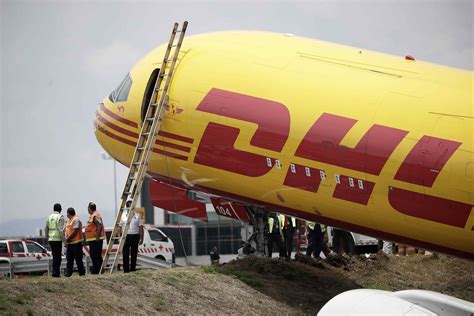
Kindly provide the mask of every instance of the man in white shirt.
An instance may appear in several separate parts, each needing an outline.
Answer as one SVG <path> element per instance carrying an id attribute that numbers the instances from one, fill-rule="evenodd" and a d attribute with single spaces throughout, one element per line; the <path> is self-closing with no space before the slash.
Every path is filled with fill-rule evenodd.
<path id="1" fill-rule="evenodd" d="M 143 218 L 138 214 L 134 212 L 127 234 L 123 250 L 123 268 L 125 273 L 136 271 L 136 266 L 138 250 L 138 246 L 143 243 L 143 237 L 144 233 L 143 226 Z M 129 210 L 125 210 L 122 215 L 120 224 L 122 233 L 125 226 L 128 215 Z M 132 203 L 131 201 L 127 201 L 126 205 L 129 209 Z"/>

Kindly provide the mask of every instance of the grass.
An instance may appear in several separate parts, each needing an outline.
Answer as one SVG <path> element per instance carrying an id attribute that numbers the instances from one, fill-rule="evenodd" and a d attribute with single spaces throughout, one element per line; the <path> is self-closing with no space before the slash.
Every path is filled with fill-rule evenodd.
<path id="1" fill-rule="evenodd" d="M 220 273 L 219 272 L 216 267 L 217 266 L 211 265 L 209 266 L 201 266 L 201 270 L 205 273 L 214 274 Z"/>
<path id="2" fill-rule="evenodd" d="M 163 297 L 159 296 L 157 297 L 156 297 L 154 302 L 153 303 L 153 307 L 156 311 L 163 312 L 168 310 L 168 305 Z"/>
<path id="3" fill-rule="evenodd" d="M 9 308 L 9 303 L 6 297 L 2 296 L 0 296 L 0 311 L 5 311 L 9 309 L 8 306 Z"/>
<path id="4" fill-rule="evenodd" d="M 187 272 L 183 271 L 173 271 L 166 276 L 166 281 L 165 283 L 169 285 L 175 285 L 184 283 L 187 284 L 191 285 L 195 283 L 194 280 L 195 282 L 196 277 L 193 275 Z"/>
<path id="5" fill-rule="evenodd" d="M 51 285 L 46 285 L 44 288 L 45 291 L 48 292 L 52 293 L 56 292 L 56 289 L 50 286 Z"/>
<path id="6" fill-rule="evenodd" d="M 261 281 L 261 277 L 257 274 L 253 272 L 249 272 L 244 270 L 234 269 L 228 269 L 230 270 L 226 270 L 220 271 L 224 274 L 230 275 L 235 277 L 246 284 L 254 288 L 262 288 L 263 286 L 263 282 Z M 214 273 L 217 273 L 217 269 L 216 272 Z"/>
<path id="7" fill-rule="evenodd" d="M 32 296 L 28 293 L 21 293 L 23 294 L 8 296 L 0 296 L 0 314 L 3 315 L 15 315 L 15 313 L 12 313 L 12 310 L 16 310 L 17 308 L 21 308 L 21 306 L 25 306 L 29 304 L 32 298 Z M 29 306 L 26 314 L 30 315 L 28 311 L 30 311 L 32 316 L 33 312 Z"/>

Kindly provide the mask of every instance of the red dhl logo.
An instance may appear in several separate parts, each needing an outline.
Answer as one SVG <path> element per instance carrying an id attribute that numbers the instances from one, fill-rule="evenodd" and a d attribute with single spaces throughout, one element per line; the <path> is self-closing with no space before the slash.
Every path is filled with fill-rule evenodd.
<path id="1" fill-rule="evenodd" d="M 353 149 L 340 146 L 340 142 L 355 124 L 357 120 L 327 113 L 323 113 L 304 136 L 296 150 L 295 157 L 333 165 L 373 175 L 379 175 L 390 156 L 409 131 L 373 124 Z M 213 88 L 198 105 L 197 110 L 257 124 L 258 127 L 249 144 L 280 154 L 289 137 L 290 127 L 290 115 L 286 106 L 278 102 Z M 275 165 L 281 169 L 280 161 L 274 157 L 265 156 L 233 148 L 241 129 L 217 123 L 210 122 L 205 129 L 194 160 L 195 163 L 251 177 L 265 176 Z M 397 180 L 426 187 L 432 187 L 438 175 L 459 146 L 460 142 L 428 136 L 423 136 L 412 149 L 400 166 L 394 177 Z M 388 201 L 394 209 L 404 214 L 457 227 L 464 228 L 472 208 L 469 204 L 410 191 L 395 187 L 390 187 L 388 193 Z M 352 202 L 367 205 L 376 183 L 340 174 L 332 197 Z M 283 185 L 316 193 L 326 171 L 293 163 L 289 165 Z"/>

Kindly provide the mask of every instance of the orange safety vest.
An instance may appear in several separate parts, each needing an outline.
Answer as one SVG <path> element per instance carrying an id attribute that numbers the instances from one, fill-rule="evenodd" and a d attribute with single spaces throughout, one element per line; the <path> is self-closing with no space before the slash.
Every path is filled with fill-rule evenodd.
<path id="1" fill-rule="evenodd" d="M 79 221 L 79 226 L 78 230 L 76 234 L 73 238 L 69 243 L 70 244 L 75 244 L 81 242 L 82 242 L 83 235 L 82 230 L 82 224 L 77 216 L 75 216 L 68 220 L 66 227 L 66 238 L 72 234 L 74 230 L 73 228 L 73 224 L 75 221 Z"/>
<path id="2" fill-rule="evenodd" d="M 96 210 L 90 216 L 85 229 L 86 241 L 94 241 L 96 240 L 96 236 L 97 226 L 94 222 L 94 218 L 96 217 L 102 220 L 100 213 Z M 102 226 L 99 240 L 104 240 L 105 238 L 105 231 L 104 226 L 102 221 Z"/>

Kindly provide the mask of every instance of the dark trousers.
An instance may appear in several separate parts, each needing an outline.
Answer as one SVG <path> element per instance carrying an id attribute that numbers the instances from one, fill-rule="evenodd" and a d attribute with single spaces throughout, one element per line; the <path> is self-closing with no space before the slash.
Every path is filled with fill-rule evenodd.
<path id="1" fill-rule="evenodd" d="M 279 250 L 279 256 L 281 257 L 285 257 L 285 251 L 283 241 L 281 236 L 279 232 L 277 231 L 271 233 L 267 235 L 267 243 L 268 253 L 268 257 L 272 257 L 273 248 L 273 244 L 276 243 Z"/>
<path id="2" fill-rule="evenodd" d="M 292 226 L 288 226 L 287 228 L 283 228 L 283 234 L 285 249 L 285 257 L 289 259 L 291 258 L 291 254 L 292 250 L 294 233 L 296 229 Z"/>
<path id="3" fill-rule="evenodd" d="M 49 241 L 49 244 L 51 248 L 53 260 L 52 271 L 52 276 L 55 277 L 60 277 L 60 272 L 62 249 L 62 241 Z"/>
<path id="4" fill-rule="evenodd" d="M 125 273 L 136 271 L 136 266 L 138 250 L 140 235 L 138 234 L 127 234 L 123 250 L 123 268 Z M 129 266 L 129 262 L 130 256 L 131 254 L 131 263 Z"/>
<path id="5" fill-rule="evenodd" d="M 91 257 L 92 265 L 91 274 L 99 274 L 102 264 L 103 261 L 102 256 L 102 252 L 103 240 L 98 240 L 100 241 L 89 241 L 90 257 Z"/>
<path id="6" fill-rule="evenodd" d="M 71 276 L 73 272 L 74 261 L 76 261 L 76 263 L 80 277 L 81 276 L 85 275 L 85 270 L 83 262 L 82 241 L 81 243 L 71 244 L 67 245 L 67 250 L 66 257 L 67 261 L 66 276 Z"/>
<path id="7" fill-rule="evenodd" d="M 315 258 L 319 258 L 320 254 L 323 249 L 323 235 L 321 231 L 321 228 L 319 224 L 316 224 L 314 230 L 308 229 L 308 240 L 307 255 L 309 256 L 313 255 Z"/>

